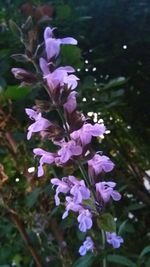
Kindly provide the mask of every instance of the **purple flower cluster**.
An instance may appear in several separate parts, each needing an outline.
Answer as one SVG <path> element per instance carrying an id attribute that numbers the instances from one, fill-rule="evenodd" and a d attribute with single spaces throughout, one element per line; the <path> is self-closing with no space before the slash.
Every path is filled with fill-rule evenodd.
<path id="1" fill-rule="evenodd" d="M 62 121 L 63 127 L 56 124 L 43 117 L 42 113 L 35 107 L 34 109 L 27 108 L 26 112 L 30 119 L 34 121 L 28 128 L 27 140 L 29 140 L 33 134 L 38 133 L 43 137 L 49 135 L 56 149 L 53 153 L 40 148 L 36 148 L 32 151 L 36 156 L 40 157 L 38 169 L 38 178 L 44 175 L 43 165 L 45 164 L 63 167 L 69 165 L 79 167 L 83 174 L 86 173 L 86 177 L 82 180 L 71 175 L 61 178 L 63 179 L 55 178 L 51 179 L 51 182 L 56 191 L 55 194 L 55 201 L 56 207 L 64 203 L 65 209 L 61 219 L 66 219 L 70 211 L 77 214 L 77 220 L 80 232 L 86 232 L 92 228 L 93 224 L 93 220 L 95 216 L 101 216 L 97 210 L 95 203 L 103 204 L 104 205 L 111 200 L 118 201 L 121 199 L 120 193 L 114 189 L 117 184 L 112 181 L 106 181 L 102 180 L 102 174 L 112 171 L 114 167 L 114 163 L 107 156 L 98 154 L 95 150 L 95 153 L 90 145 L 94 137 L 95 138 L 105 134 L 106 128 L 103 124 L 98 123 L 94 124 L 89 123 L 87 119 L 77 111 L 77 100 L 76 102 L 77 93 L 75 90 L 78 84 L 79 78 L 74 74 L 75 70 L 72 66 L 66 66 L 56 67 L 56 60 L 60 52 L 61 45 L 76 45 L 77 41 L 71 37 L 56 39 L 53 35 L 54 28 L 47 27 L 44 32 L 44 38 L 45 50 L 43 54 L 46 56 L 39 59 L 39 67 L 42 73 L 42 77 L 43 83 L 50 98 L 52 105 L 59 113 L 63 111 L 64 116 Z M 117 249 L 124 240 L 115 233 L 106 232 L 106 236 L 107 242 Z M 12 71 L 15 77 L 23 82 L 27 82 L 27 77 L 36 77 L 21 68 L 14 68 Z M 94 244 L 91 238 L 88 236 L 79 250 L 80 255 L 85 255 L 87 251 L 94 249 Z M 58 130 L 63 134 L 58 138 L 57 134 Z M 75 118 L 73 121 L 69 118 Z"/>

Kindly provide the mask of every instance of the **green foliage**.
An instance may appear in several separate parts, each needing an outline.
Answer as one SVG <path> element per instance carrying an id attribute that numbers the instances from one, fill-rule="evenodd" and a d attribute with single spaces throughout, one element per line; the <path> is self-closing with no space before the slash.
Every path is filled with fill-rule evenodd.
<path id="1" fill-rule="evenodd" d="M 126 266 L 133 267 L 137 267 L 137 265 L 126 257 L 118 255 L 115 255 L 111 254 L 113 255 L 108 255 L 107 258 L 108 262 L 110 262 L 118 264 L 119 267 L 121 265 Z"/>
<path id="2" fill-rule="evenodd" d="M 100 228 L 101 229 L 108 232 L 116 232 L 116 225 L 114 219 L 112 215 L 108 213 L 105 213 L 101 215 L 98 221 L 98 224 Z"/>
<path id="3" fill-rule="evenodd" d="M 0 97 L 7 99 L 17 100 L 23 98 L 23 99 L 27 96 L 30 91 L 30 88 L 26 87 L 20 87 L 19 89 L 18 85 L 10 85 L 12 86 L 8 86 L 6 90 L 3 93 L 2 91 L 2 95 Z"/>
<path id="4" fill-rule="evenodd" d="M 73 265 L 72 267 L 84 267 L 84 266 L 88 267 L 92 266 L 92 264 L 94 260 L 94 256 L 92 254 L 88 254 L 84 256 L 79 258 Z"/>

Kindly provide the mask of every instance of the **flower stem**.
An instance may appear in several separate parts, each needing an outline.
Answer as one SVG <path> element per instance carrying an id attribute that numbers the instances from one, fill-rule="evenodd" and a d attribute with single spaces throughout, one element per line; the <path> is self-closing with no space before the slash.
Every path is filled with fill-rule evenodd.
<path id="1" fill-rule="evenodd" d="M 106 242 L 105 234 L 104 230 L 101 229 L 102 239 L 102 245 L 103 251 L 105 248 L 105 240 Z M 103 267 L 107 267 L 106 257 L 104 256 L 102 263 L 102 265 Z"/>

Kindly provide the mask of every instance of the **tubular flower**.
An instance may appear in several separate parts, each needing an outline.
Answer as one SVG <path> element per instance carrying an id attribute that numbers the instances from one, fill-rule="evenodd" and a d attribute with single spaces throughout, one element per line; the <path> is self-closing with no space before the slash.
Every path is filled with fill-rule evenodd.
<path id="1" fill-rule="evenodd" d="M 95 154 L 93 158 L 92 159 L 88 161 L 89 172 L 93 172 L 93 170 L 96 175 L 97 175 L 101 173 L 102 171 L 107 172 L 111 172 L 114 167 L 114 163 L 108 158 L 110 157 L 104 156 L 100 156 L 102 155 Z"/>
<path id="2" fill-rule="evenodd" d="M 72 139 L 76 140 L 80 140 L 81 144 L 84 146 L 90 143 L 92 139 L 92 136 L 96 137 L 101 135 L 104 134 L 105 130 L 105 126 L 102 124 L 100 124 L 96 123 L 95 125 L 89 124 L 91 123 L 87 123 L 85 124 L 78 130 L 71 133 L 71 135 Z"/>
<path id="3" fill-rule="evenodd" d="M 67 101 L 63 106 L 65 110 L 67 110 L 68 113 L 72 113 L 76 108 L 77 107 L 76 96 L 77 92 L 74 91 L 70 93 L 67 99 Z"/>
<path id="4" fill-rule="evenodd" d="M 79 229 L 81 232 L 85 232 L 90 229 L 92 228 L 92 223 L 93 225 L 92 220 L 92 215 L 91 213 L 88 209 L 84 210 L 86 209 L 81 209 L 79 216 L 78 215 L 77 219 L 79 223 Z"/>
<path id="5" fill-rule="evenodd" d="M 54 27 L 52 30 L 50 27 L 46 27 L 45 31 L 44 32 L 45 49 L 46 51 L 48 61 L 49 61 L 53 58 L 58 56 L 60 52 L 60 45 L 65 44 L 73 45 L 77 45 L 77 40 L 73 39 L 75 38 L 70 37 L 59 39 L 53 38 L 53 33 Z"/>
<path id="6" fill-rule="evenodd" d="M 30 119 L 35 120 L 35 122 L 28 127 L 28 132 L 27 137 L 28 141 L 31 137 L 33 133 L 47 130 L 51 125 L 52 127 L 52 123 L 48 120 L 42 117 L 42 114 L 35 111 L 31 109 L 27 109 L 29 108 L 25 109 L 26 112 Z"/>
<path id="7" fill-rule="evenodd" d="M 90 238 L 92 237 L 87 236 L 85 242 L 84 240 L 83 244 L 79 249 L 79 254 L 82 256 L 87 255 L 85 254 L 89 251 L 93 251 L 94 249 L 94 243 L 92 239 Z"/>
<path id="8" fill-rule="evenodd" d="M 59 162 L 59 164 L 63 164 L 65 163 L 73 157 L 71 156 L 78 156 L 82 154 L 82 147 L 76 144 L 77 143 L 73 140 L 71 140 L 67 142 L 64 141 L 60 143 L 61 148 L 58 152 L 58 156 L 60 157 L 56 158 L 57 162 Z"/>
<path id="9" fill-rule="evenodd" d="M 63 193 L 65 194 L 69 192 L 70 190 L 70 186 L 64 181 L 62 181 L 66 179 L 64 178 L 61 180 L 57 178 L 53 178 L 52 180 L 51 178 L 51 183 L 55 186 L 57 186 L 55 197 L 55 200 L 56 206 L 60 205 L 60 200 L 58 195 L 60 194 L 58 193 Z"/>
<path id="10" fill-rule="evenodd" d="M 109 244 L 110 244 L 115 248 L 119 248 L 124 241 L 122 237 L 116 235 L 116 233 L 114 233 L 106 232 L 106 239 Z"/>
<path id="11" fill-rule="evenodd" d="M 38 168 L 38 177 L 39 177 L 43 176 L 44 172 L 43 168 L 43 164 L 45 163 L 49 164 L 53 164 L 55 161 L 55 157 L 53 153 L 51 153 L 39 148 L 35 148 L 34 150 L 33 148 L 33 153 L 38 156 L 41 156 L 40 160 L 40 164 Z"/>
<path id="12" fill-rule="evenodd" d="M 70 75 L 68 74 L 73 73 L 75 72 L 75 71 L 73 67 L 69 66 L 60 67 L 54 70 L 55 71 L 50 71 L 50 65 L 44 58 L 40 58 L 39 62 L 43 75 L 44 79 L 46 80 L 50 91 L 52 92 L 60 86 L 61 87 L 65 86 L 65 85 L 72 90 L 76 88 L 77 86 L 77 81 L 80 79 L 76 76 L 72 74 Z"/>
<path id="13" fill-rule="evenodd" d="M 116 183 L 112 182 L 100 182 L 95 184 L 96 188 L 96 191 L 99 199 L 99 197 L 106 203 L 110 200 L 111 196 L 113 200 L 118 201 L 121 199 L 121 196 L 119 192 L 113 189 L 116 185 Z"/>

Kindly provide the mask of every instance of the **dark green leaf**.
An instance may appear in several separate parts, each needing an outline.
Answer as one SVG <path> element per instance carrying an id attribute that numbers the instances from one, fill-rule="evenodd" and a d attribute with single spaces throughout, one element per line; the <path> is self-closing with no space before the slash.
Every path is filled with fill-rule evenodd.
<path id="1" fill-rule="evenodd" d="M 141 252 L 139 256 L 141 259 L 145 254 L 150 253 L 150 246 L 148 246 L 144 248 Z"/>
<path id="2" fill-rule="evenodd" d="M 123 256 L 110 254 L 110 255 L 107 256 L 107 261 L 110 262 L 120 264 L 124 266 L 135 267 L 136 267 L 136 264 L 129 259 Z"/>
<path id="3" fill-rule="evenodd" d="M 127 209 L 129 211 L 133 210 L 137 210 L 142 209 L 146 207 L 146 204 L 135 203 L 130 205 L 129 205 Z"/>
<path id="4" fill-rule="evenodd" d="M 26 199 L 26 203 L 29 208 L 33 207 L 36 202 L 41 191 L 41 189 L 39 188 L 37 188 L 31 193 L 30 194 Z"/>
<path id="5" fill-rule="evenodd" d="M 98 223 L 99 227 L 105 231 L 110 232 L 116 232 L 116 224 L 114 220 L 114 219 L 111 214 L 107 213 L 103 214 L 102 214 L 98 220 Z"/>
<path id="6" fill-rule="evenodd" d="M 104 89 L 108 89 L 120 86 L 126 83 L 127 81 L 128 80 L 124 77 L 118 77 L 120 78 L 113 79 L 109 81 L 107 85 L 104 86 Z"/>
<path id="7" fill-rule="evenodd" d="M 88 254 L 86 255 L 81 257 L 74 263 L 72 267 L 90 267 L 92 264 L 95 258 L 93 254 Z"/>
<path id="8" fill-rule="evenodd" d="M 13 100 L 15 100 L 23 98 L 30 92 L 30 88 L 24 87 L 19 88 L 19 87 L 15 85 L 16 86 L 8 86 L 6 90 L 2 93 L 2 96 L 6 97 L 4 98 L 9 98 Z"/>

